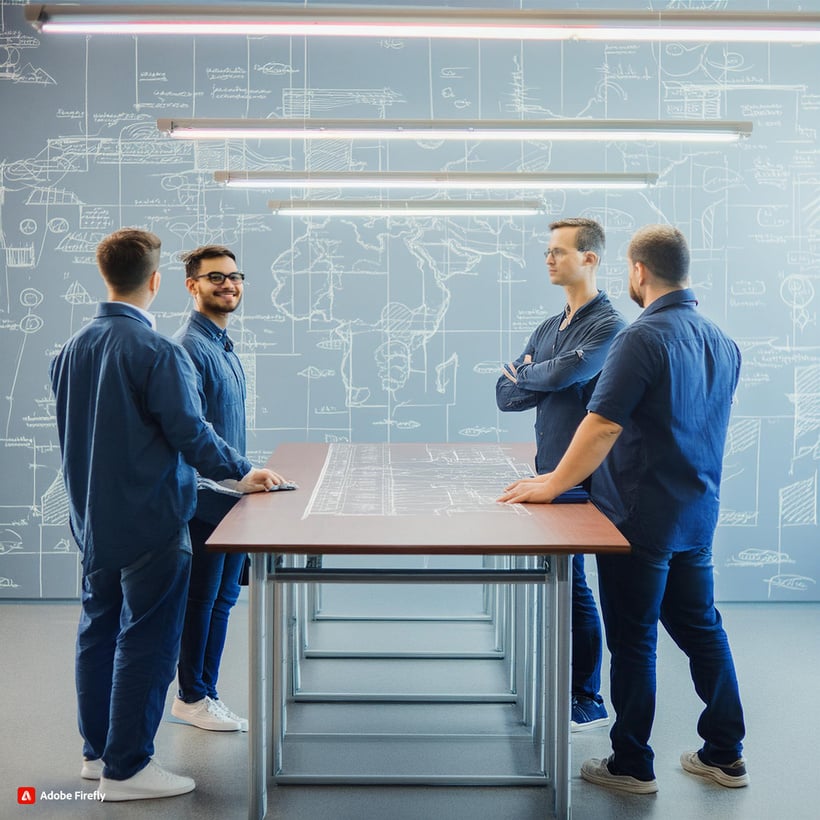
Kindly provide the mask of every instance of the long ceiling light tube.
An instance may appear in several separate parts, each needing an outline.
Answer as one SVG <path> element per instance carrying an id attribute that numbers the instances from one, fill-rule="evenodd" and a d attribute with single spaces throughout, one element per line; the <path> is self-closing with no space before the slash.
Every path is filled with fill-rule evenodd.
<path id="1" fill-rule="evenodd" d="M 733 142 L 751 135 L 753 123 L 741 121 L 668 121 L 569 119 L 535 120 L 431 120 L 281 119 L 199 118 L 182 119 L 161 118 L 156 121 L 158 130 L 176 139 L 190 140 L 253 139 L 271 140 L 277 139 L 329 140 L 336 139 L 423 140 L 562 141 Z"/>
<path id="2" fill-rule="evenodd" d="M 410 217 L 435 216 L 516 216 L 541 214 L 545 212 L 544 202 L 540 200 L 426 200 L 388 200 L 384 201 L 362 200 L 293 200 L 277 201 L 271 200 L 268 205 L 275 215 L 302 216 L 375 216 L 379 217 L 396 216 Z"/>
<path id="3" fill-rule="evenodd" d="M 24 7 L 25 17 L 37 30 L 47 33 L 176 34 L 315 36 L 398 38 L 432 38 L 549 41 L 582 40 L 644 42 L 713 42 L 820 43 L 820 14 L 815 12 L 735 11 L 676 9 L 657 11 L 573 10 L 567 11 L 442 8 L 344 7 L 229 4 L 213 5 L 156 4 L 134 5 L 114 4 L 86 6 L 76 3 L 31 3 Z"/>
<path id="4" fill-rule="evenodd" d="M 637 189 L 649 187 L 657 182 L 658 175 L 649 173 L 455 173 L 384 172 L 378 173 L 335 172 L 215 171 L 214 181 L 236 188 L 339 189 L 364 189 L 397 188 L 412 190 L 523 190 L 537 191 L 555 189 Z"/>

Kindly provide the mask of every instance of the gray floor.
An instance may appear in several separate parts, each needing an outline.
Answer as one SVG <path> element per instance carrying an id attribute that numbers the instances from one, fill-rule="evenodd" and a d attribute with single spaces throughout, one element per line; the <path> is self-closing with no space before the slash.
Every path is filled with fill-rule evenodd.
<path id="1" fill-rule="evenodd" d="M 735 654 L 748 722 L 746 752 L 752 785 L 736 791 L 706 784 L 680 771 L 678 754 L 699 744 L 694 728 L 700 704 L 691 689 L 686 660 L 664 635 L 659 650 L 659 698 L 653 741 L 660 792 L 652 796 L 618 795 L 581 781 L 576 771 L 585 757 L 606 755 L 608 748 L 607 730 L 595 730 L 573 737 L 572 803 L 574 820 L 686 820 L 709 817 L 719 820 L 806 820 L 820 816 L 814 789 L 820 720 L 815 704 L 820 688 L 820 604 L 730 604 L 721 607 Z M 17 787 L 34 786 L 39 797 L 43 791 L 92 791 L 93 783 L 79 779 L 80 743 L 75 726 L 73 680 L 73 642 L 78 610 L 77 603 L 0 603 L 2 713 L 0 817 L 93 817 L 226 819 L 246 817 L 247 735 L 206 733 L 165 719 L 157 736 L 157 757 L 171 769 L 194 776 L 198 787 L 192 794 L 170 799 L 103 806 L 86 800 L 39 801 L 35 806 L 17 806 Z M 290 820 L 486 820 L 543 818 L 549 816 L 544 790 L 533 787 L 346 787 L 313 785 L 271 787 L 268 817 Z M 246 710 L 247 603 L 242 599 L 234 613 L 219 692 L 237 713 Z"/>

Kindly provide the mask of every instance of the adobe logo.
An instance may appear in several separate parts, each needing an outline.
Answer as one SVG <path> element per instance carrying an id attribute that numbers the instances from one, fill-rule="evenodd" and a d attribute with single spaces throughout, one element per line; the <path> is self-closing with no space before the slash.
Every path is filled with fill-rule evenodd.
<path id="1" fill-rule="evenodd" d="M 36 801 L 36 791 L 34 787 L 28 786 L 18 787 L 17 792 L 17 803 L 23 805 L 33 805 Z"/>

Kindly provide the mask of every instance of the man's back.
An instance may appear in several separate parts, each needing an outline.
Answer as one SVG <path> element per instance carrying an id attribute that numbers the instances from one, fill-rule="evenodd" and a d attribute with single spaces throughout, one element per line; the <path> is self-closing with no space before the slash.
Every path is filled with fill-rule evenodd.
<path id="1" fill-rule="evenodd" d="M 632 543 L 675 549 L 689 549 L 710 544 L 717 521 L 722 461 L 732 401 L 739 377 L 740 355 L 736 345 L 713 323 L 699 313 L 691 289 L 672 292 L 655 301 L 614 343 L 588 409 L 625 427 L 622 434 L 593 480 L 593 496 L 598 504 Z"/>
<path id="2" fill-rule="evenodd" d="M 117 568 L 129 565 L 153 544 L 171 537 L 193 513 L 195 501 L 195 475 L 183 458 L 212 466 L 214 478 L 235 477 L 235 453 L 215 437 L 201 417 L 193 367 L 183 349 L 152 330 L 147 318 L 134 308 L 119 302 L 102 303 L 94 320 L 71 338 L 52 364 L 52 384 L 56 399 L 58 429 L 63 455 L 63 469 L 69 497 L 72 530 L 83 551 L 86 573 L 100 567 Z"/>

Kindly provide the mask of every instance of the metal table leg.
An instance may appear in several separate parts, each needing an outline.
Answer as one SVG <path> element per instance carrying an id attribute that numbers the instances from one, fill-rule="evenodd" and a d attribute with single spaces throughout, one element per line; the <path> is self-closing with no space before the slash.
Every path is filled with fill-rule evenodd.
<path id="1" fill-rule="evenodd" d="M 266 627 L 267 567 L 267 554 L 253 553 L 251 557 L 251 569 L 249 579 L 249 723 L 248 729 L 249 757 L 249 820 L 260 820 L 265 816 L 267 808 L 267 762 L 268 710 L 272 704 L 267 669 L 267 631 Z"/>
<path id="2" fill-rule="evenodd" d="M 570 717 L 571 691 L 571 584 L 570 569 L 571 555 L 556 555 L 551 558 L 554 570 L 556 603 L 554 610 L 556 617 L 554 628 L 557 639 L 557 653 L 554 657 L 556 664 L 556 729 L 555 733 L 557 744 L 555 760 L 555 803 L 556 817 L 567 820 L 571 817 L 570 769 L 571 751 Z"/>

